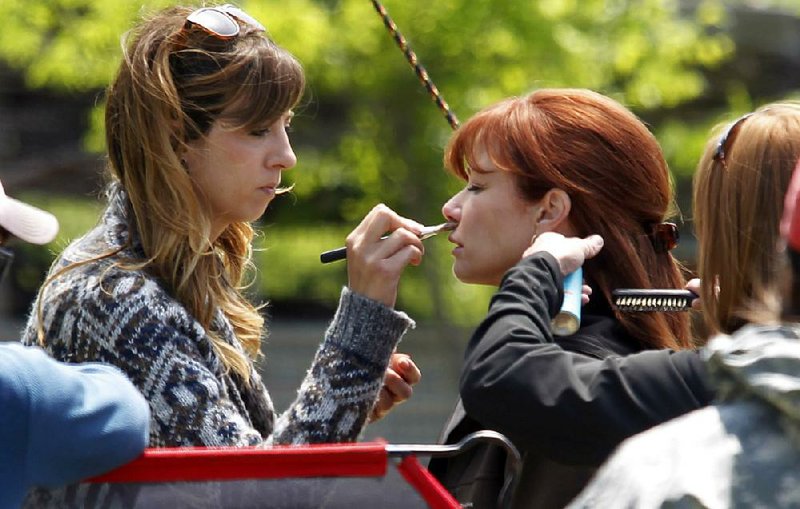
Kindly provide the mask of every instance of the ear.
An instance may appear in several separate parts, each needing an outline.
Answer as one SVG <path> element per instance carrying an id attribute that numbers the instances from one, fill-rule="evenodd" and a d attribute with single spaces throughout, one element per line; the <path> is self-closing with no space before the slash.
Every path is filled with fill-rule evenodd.
<path id="1" fill-rule="evenodd" d="M 568 219 L 571 208 L 571 200 L 568 194 L 560 188 L 553 188 L 548 191 L 538 203 L 539 207 L 536 227 L 539 234 L 550 231 L 553 231 L 567 235 L 571 232 L 571 227 Z"/>
<path id="2" fill-rule="evenodd" d="M 187 160 L 189 155 L 189 149 L 187 144 L 181 144 L 176 150 L 176 155 L 177 155 L 181 165 L 186 172 L 189 173 L 189 165 Z"/>

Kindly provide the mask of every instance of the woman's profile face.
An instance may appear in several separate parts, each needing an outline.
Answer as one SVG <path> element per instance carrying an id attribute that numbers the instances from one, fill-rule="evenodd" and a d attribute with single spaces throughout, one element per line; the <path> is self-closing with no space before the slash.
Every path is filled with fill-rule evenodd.
<path id="1" fill-rule="evenodd" d="M 443 206 L 442 211 L 446 218 L 458 222 L 458 226 L 448 238 L 456 247 L 451 251 L 454 258 L 453 272 L 460 281 L 473 284 L 499 285 L 504 273 L 520 260 L 525 249 L 529 246 L 536 231 L 539 209 L 537 202 L 531 202 L 521 197 L 513 174 L 495 167 L 485 150 L 480 149 L 477 160 L 479 167 L 472 169 L 466 187 L 454 196 Z"/>
<path id="2" fill-rule="evenodd" d="M 189 143 L 187 151 L 183 157 L 198 194 L 199 200 L 206 205 L 212 224 L 212 238 L 216 238 L 228 226 L 235 222 L 253 221 L 262 215 L 275 195 L 281 181 L 282 171 L 292 168 L 296 163 L 296 157 L 292 149 L 287 132 L 292 116 L 292 112 L 287 112 L 271 125 L 252 132 L 241 129 L 231 130 L 220 125 L 216 120 L 206 136 Z"/>

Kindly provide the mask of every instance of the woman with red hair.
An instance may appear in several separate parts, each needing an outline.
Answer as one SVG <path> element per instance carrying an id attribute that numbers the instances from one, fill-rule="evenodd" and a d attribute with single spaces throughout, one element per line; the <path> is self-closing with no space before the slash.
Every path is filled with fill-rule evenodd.
<path id="1" fill-rule="evenodd" d="M 609 304 L 615 288 L 681 288 L 685 284 L 681 268 L 660 233 L 672 231 L 666 221 L 673 212 L 673 192 L 668 168 L 656 139 L 633 113 L 609 97 L 584 89 L 541 89 L 521 98 L 510 98 L 481 111 L 457 131 L 446 149 L 445 166 L 468 185 L 443 206 L 444 217 L 459 224 L 449 239 L 455 244 L 453 273 L 463 282 L 498 286 L 488 312 L 468 345 L 460 383 L 461 399 L 445 431 L 445 440 L 453 443 L 475 429 L 492 428 L 508 436 L 524 456 L 522 476 L 514 498 L 513 507 L 562 507 L 584 486 L 603 459 L 625 437 L 708 403 L 710 395 L 698 357 L 691 349 L 689 316 L 681 313 L 621 313 Z M 461 502 L 481 507 L 495 506 L 504 495 L 504 456 L 498 448 L 485 447 L 451 460 L 433 461 L 431 469 Z M 562 302 L 564 275 L 580 267 L 586 257 L 583 275 L 593 294 L 583 311 L 579 330 L 568 336 L 554 337 L 550 325 Z"/>

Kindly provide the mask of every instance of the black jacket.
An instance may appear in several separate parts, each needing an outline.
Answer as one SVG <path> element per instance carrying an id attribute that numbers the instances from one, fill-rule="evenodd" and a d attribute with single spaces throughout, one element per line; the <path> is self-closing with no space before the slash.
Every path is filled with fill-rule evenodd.
<path id="1" fill-rule="evenodd" d="M 509 437 L 523 455 L 523 470 L 513 503 L 514 508 L 562 507 L 578 493 L 597 468 L 623 439 L 677 416 L 709 404 L 713 396 L 702 361 L 695 351 L 674 352 L 667 350 L 640 351 L 643 347 L 620 327 L 605 299 L 596 295 L 582 310 L 581 329 L 571 337 L 555 338 L 550 334 L 550 320 L 557 312 L 563 298 L 562 278 L 556 260 L 546 252 L 527 257 L 507 272 L 491 302 L 488 315 L 479 326 L 468 345 L 460 383 L 461 399 L 443 432 L 442 441 L 453 444 L 475 429 L 493 429 Z M 504 453 L 494 446 L 477 447 L 452 459 L 434 459 L 429 468 L 466 508 L 497 507 L 497 497 L 503 481 Z"/>

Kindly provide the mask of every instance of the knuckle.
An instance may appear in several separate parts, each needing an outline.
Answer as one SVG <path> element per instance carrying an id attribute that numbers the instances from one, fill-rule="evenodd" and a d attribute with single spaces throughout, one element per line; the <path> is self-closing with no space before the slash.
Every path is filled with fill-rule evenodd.
<path id="1" fill-rule="evenodd" d="M 359 237 L 358 233 L 352 232 L 348 234 L 345 240 L 345 243 L 348 248 L 352 247 L 356 244 Z"/>
<path id="2" fill-rule="evenodd" d="M 402 402 L 408 399 L 412 396 L 413 392 L 413 388 L 409 386 L 405 386 L 400 390 L 396 393 L 394 401 L 397 403 Z"/>
<path id="3" fill-rule="evenodd" d="M 401 227 L 401 228 L 396 229 L 394 234 L 406 243 L 406 244 L 411 243 L 416 243 L 420 242 L 418 236 L 409 230 L 405 228 Z"/>

